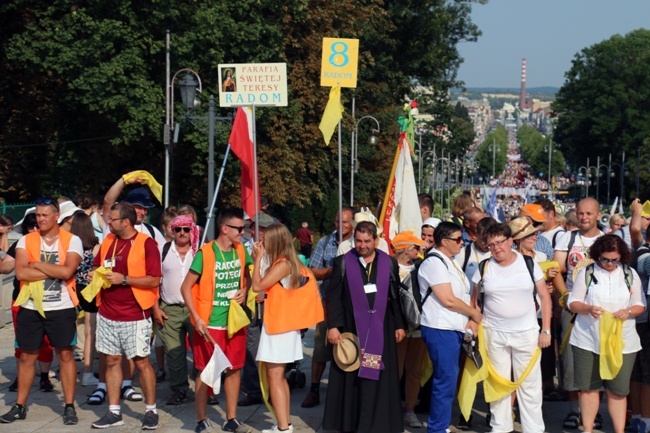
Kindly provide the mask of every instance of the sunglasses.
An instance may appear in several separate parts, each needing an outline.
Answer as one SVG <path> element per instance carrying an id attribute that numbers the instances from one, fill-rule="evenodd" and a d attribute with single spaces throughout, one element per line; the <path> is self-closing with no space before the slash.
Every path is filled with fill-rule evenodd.
<path id="1" fill-rule="evenodd" d="M 225 225 L 228 227 L 236 230 L 240 233 L 244 231 L 245 227 L 246 226 L 235 226 L 227 224 Z"/>
<path id="2" fill-rule="evenodd" d="M 453 241 L 457 243 L 457 244 L 461 244 L 463 241 L 462 236 L 454 238 L 449 237 L 445 238 L 445 239 Z"/>
<path id="3" fill-rule="evenodd" d="M 620 263 L 620 259 L 610 259 L 603 257 L 602 257 L 597 260 L 602 264 L 616 264 Z"/>
<path id="4" fill-rule="evenodd" d="M 175 233 L 180 233 L 182 231 L 186 233 L 189 233 L 191 229 L 189 228 L 191 227 L 175 227 L 174 230 Z"/>
<path id="5" fill-rule="evenodd" d="M 51 198 L 37 198 L 34 203 L 38 206 L 46 205 L 50 205 L 54 206 L 57 210 L 58 211 L 59 210 L 59 206 L 58 201 L 55 200 Z"/>

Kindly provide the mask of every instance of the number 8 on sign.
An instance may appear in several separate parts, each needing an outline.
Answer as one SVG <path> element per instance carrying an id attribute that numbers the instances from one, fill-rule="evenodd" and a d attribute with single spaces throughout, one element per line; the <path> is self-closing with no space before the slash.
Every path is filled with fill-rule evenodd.
<path id="1" fill-rule="evenodd" d="M 321 86 L 333 87 L 338 86 L 350 88 L 356 88 L 357 78 L 358 61 L 359 39 L 354 39 L 324 38 L 321 68 Z"/>

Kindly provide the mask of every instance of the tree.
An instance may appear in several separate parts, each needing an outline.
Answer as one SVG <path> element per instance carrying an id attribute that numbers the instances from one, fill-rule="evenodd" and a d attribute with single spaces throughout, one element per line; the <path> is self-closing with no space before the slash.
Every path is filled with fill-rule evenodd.
<path id="1" fill-rule="evenodd" d="M 518 131 L 517 135 L 521 149 L 522 157 L 530 166 L 534 176 L 541 176 L 546 178 L 548 171 L 549 146 L 551 146 L 551 176 L 555 176 L 565 171 L 565 164 L 563 155 L 556 147 L 551 137 L 545 137 L 531 126 L 524 124 Z"/>
<path id="2" fill-rule="evenodd" d="M 636 155 L 636 150 L 650 135 L 650 30 L 638 29 L 623 36 L 617 35 L 584 49 L 574 57 L 571 68 L 565 75 L 566 79 L 552 107 L 558 120 L 554 138 L 559 147 L 574 168 L 585 164 L 588 156 L 593 162 L 598 155 L 606 160 L 611 152 L 614 160 L 620 160 L 623 150 L 628 155 Z M 625 191 L 633 191 L 633 177 L 626 180 Z M 643 191 L 650 185 L 644 181 Z"/>
<path id="3" fill-rule="evenodd" d="M 502 173 L 505 168 L 507 159 L 508 143 L 507 131 L 503 125 L 498 125 L 497 128 L 490 133 L 479 147 L 477 152 L 476 159 L 479 163 L 479 167 L 478 171 L 483 174 L 485 178 L 489 178 L 492 174 L 493 170 L 493 160 L 494 164 L 495 176 L 497 177 Z M 497 150 L 493 152 L 493 144 Z"/>

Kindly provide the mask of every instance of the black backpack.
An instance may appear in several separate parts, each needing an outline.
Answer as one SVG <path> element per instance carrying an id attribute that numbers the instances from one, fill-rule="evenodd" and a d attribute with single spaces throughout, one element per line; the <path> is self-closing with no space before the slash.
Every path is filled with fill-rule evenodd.
<path id="1" fill-rule="evenodd" d="M 483 280 L 486 268 L 488 263 L 491 258 L 486 258 L 479 263 L 479 270 L 481 278 L 478 284 L 479 289 L 479 293 L 480 305 L 481 313 L 484 309 L 484 299 Z M 539 307 L 536 297 L 536 283 L 534 275 L 534 265 L 535 263 L 533 258 L 526 255 L 522 255 L 534 285 L 533 292 L 533 297 L 535 304 L 537 310 Z"/>
<path id="2" fill-rule="evenodd" d="M 420 288 L 418 278 L 419 269 L 422 263 L 429 258 L 435 257 L 448 267 L 443 258 L 437 253 L 433 252 L 429 252 L 422 260 L 416 263 L 414 268 L 406 278 L 399 285 L 399 296 L 401 309 L 411 330 L 419 328 L 423 305 L 432 292 L 431 287 L 428 287 L 424 297 L 421 296 Z"/>

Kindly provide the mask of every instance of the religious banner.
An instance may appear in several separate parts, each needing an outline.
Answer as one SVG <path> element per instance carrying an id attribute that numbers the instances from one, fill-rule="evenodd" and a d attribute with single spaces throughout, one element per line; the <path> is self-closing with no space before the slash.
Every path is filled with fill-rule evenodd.
<path id="1" fill-rule="evenodd" d="M 287 87 L 287 76 L 286 63 L 262 63 L 258 64 L 218 64 L 219 86 L 219 105 L 223 107 L 244 106 L 288 106 Z"/>

